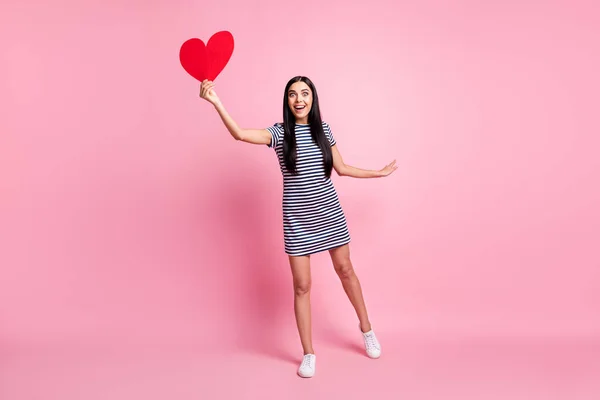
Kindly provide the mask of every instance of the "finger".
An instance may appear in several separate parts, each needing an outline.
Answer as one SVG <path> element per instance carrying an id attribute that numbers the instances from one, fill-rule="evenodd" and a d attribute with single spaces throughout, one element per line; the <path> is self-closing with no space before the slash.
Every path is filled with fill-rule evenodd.
<path id="1" fill-rule="evenodd" d="M 204 95 L 205 95 L 209 94 L 214 87 L 214 84 L 213 84 L 209 82 L 209 83 L 206 84 L 203 89 L 204 91 Z"/>
<path id="2" fill-rule="evenodd" d="M 209 93 L 214 87 L 215 86 L 214 83 L 208 83 L 206 86 L 206 93 Z"/>

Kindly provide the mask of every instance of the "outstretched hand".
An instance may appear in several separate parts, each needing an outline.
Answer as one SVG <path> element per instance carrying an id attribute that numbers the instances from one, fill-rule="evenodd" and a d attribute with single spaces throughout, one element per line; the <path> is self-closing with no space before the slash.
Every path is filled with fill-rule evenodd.
<path id="1" fill-rule="evenodd" d="M 214 90 L 215 85 L 213 81 L 205 80 L 201 83 L 199 96 L 212 104 L 216 106 L 220 101 L 217 95 Z"/>
<path id="2" fill-rule="evenodd" d="M 379 171 L 382 177 L 388 176 L 389 175 L 397 169 L 399 167 L 396 165 L 396 159 Z"/>

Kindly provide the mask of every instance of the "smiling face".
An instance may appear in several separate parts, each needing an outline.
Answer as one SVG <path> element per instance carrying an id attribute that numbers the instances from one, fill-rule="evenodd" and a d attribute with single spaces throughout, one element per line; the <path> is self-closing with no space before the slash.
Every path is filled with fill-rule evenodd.
<path id="1" fill-rule="evenodd" d="M 291 85 L 287 93 L 288 105 L 296 119 L 296 123 L 303 124 L 308 124 L 308 116 L 312 107 L 313 97 L 312 92 L 307 84 L 301 81 Z"/>

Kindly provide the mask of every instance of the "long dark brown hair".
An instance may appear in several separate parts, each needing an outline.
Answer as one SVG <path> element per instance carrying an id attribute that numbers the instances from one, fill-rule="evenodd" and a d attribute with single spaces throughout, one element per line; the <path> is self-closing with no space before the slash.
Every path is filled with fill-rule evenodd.
<path id="1" fill-rule="evenodd" d="M 284 135 L 283 148 L 284 162 L 288 170 L 293 174 L 297 174 L 297 170 L 296 166 L 297 160 L 297 146 L 295 130 L 296 119 L 289 106 L 288 101 L 288 91 L 292 84 L 299 82 L 303 82 L 307 84 L 312 92 L 313 101 L 311 109 L 308 116 L 308 121 L 312 138 L 322 151 L 326 178 L 330 177 L 332 172 L 333 162 L 332 154 L 330 144 L 324 132 L 317 92 L 314 84 L 308 77 L 300 76 L 296 76 L 289 81 L 285 88 L 283 102 Z"/>

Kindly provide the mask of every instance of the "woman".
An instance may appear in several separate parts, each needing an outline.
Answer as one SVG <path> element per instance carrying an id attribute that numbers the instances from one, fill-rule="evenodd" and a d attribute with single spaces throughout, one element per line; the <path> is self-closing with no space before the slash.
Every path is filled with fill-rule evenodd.
<path id="1" fill-rule="evenodd" d="M 338 150 L 330 126 L 321 120 L 317 91 L 309 78 L 299 76 L 291 79 L 286 85 L 283 104 L 283 121 L 265 129 L 241 129 L 227 112 L 214 90 L 214 83 L 206 80 L 202 82 L 200 96 L 215 107 L 228 131 L 237 140 L 249 143 L 266 145 L 274 149 L 278 157 L 283 178 L 283 220 L 285 251 L 289 258 L 295 291 L 294 308 L 297 325 L 304 353 L 298 372 L 301 377 L 312 377 L 315 372 L 316 355 L 312 347 L 310 293 L 311 282 L 310 267 L 310 255 L 327 250 L 330 254 L 335 269 L 341 280 L 344 289 L 358 316 L 367 355 L 372 358 L 380 358 L 381 347 L 371 327 L 362 293 L 361 286 L 350 259 L 349 250 L 350 235 L 346 224 L 346 220 L 331 179 L 332 168 L 338 175 L 359 178 L 371 178 L 387 176 L 397 169 L 394 161 L 379 171 L 364 170 L 345 164 Z"/>

